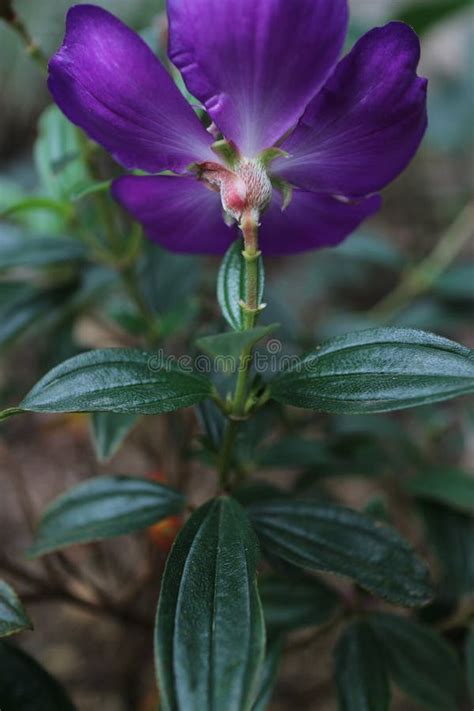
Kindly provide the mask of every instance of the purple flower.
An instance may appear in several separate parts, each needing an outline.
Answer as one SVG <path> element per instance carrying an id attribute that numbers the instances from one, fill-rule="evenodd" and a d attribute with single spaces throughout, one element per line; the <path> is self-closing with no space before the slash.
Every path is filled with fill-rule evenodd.
<path id="1" fill-rule="evenodd" d="M 401 172 L 414 155 L 426 129 L 426 80 L 416 75 L 420 52 L 418 37 L 409 27 L 397 21 L 373 30 L 360 39 L 349 54 L 339 62 L 348 22 L 347 0 L 168 0 L 170 31 L 170 59 L 181 72 L 189 91 L 203 104 L 213 124 L 207 131 L 155 55 L 137 35 L 104 9 L 90 5 L 78 5 L 69 10 L 64 44 L 50 62 L 49 88 L 55 100 L 67 117 L 107 150 L 123 167 L 155 174 L 171 170 L 175 175 L 125 176 L 114 182 L 113 194 L 144 227 L 150 238 L 176 252 L 222 253 L 237 236 L 239 219 L 249 211 L 260 219 L 260 248 L 268 254 L 291 253 L 338 243 L 381 207 L 378 192 Z M 227 162 L 213 145 L 217 138 L 225 138 L 232 155 Z"/>

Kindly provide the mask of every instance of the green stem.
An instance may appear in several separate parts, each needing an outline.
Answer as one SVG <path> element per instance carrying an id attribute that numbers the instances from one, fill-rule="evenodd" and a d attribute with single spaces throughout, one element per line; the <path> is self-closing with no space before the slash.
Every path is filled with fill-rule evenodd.
<path id="1" fill-rule="evenodd" d="M 431 253 L 417 265 L 408 271 L 397 287 L 377 304 L 368 314 L 370 318 L 383 322 L 389 322 L 415 298 L 430 290 L 443 273 L 452 263 L 473 234 L 474 214 L 474 202 L 469 202 L 451 225 L 441 237 Z"/>
<path id="2" fill-rule="evenodd" d="M 31 36 L 25 24 L 12 8 L 9 7 L 2 16 L 10 27 L 15 31 L 22 41 L 28 54 L 37 64 L 43 72 L 47 72 L 48 66 L 48 59 L 39 46 Z"/>
<path id="3" fill-rule="evenodd" d="M 222 443 L 218 461 L 219 467 L 219 489 L 226 491 L 229 489 L 229 474 L 232 463 L 232 455 L 238 433 L 238 421 L 230 419 L 227 424 Z"/>
<path id="4" fill-rule="evenodd" d="M 139 253 L 137 248 L 140 242 L 133 231 L 132 250 L 124 259 L 122 240 L 118 237 L 114 214 L 107 197 L 103 192 L 97 192 L 92 195 L 105 231 L 110 257 L 110 264 L 119 272 L 127 292 L 141 315 L 147 327 L 147 342 L 153 347 L 159 339 L 157 319 L 147 304 L 137 281 L 136 262 Z M 91 175 L 96 179 L 102 179 L 95 157 L 95 151 L 82 132 L 78 130 L 79 140 L 82 154 Z"/>
<path id="5" fill-rule="evenodd" d="M 253 346 L 243 348 L 239 358 L 239 365 L 236 384 L 228 421 L 219 456 L 219 484 L 221 489 L 226 490 L 230 488 L 229 476 L 232 466 L 232 455 L 239 429 L 239 422 L 245 419 L 245 406 L 247 397 L 248 385 L 252 362 Z M 243 218 L 241 224 L 245 248 L 243 254 L 246 272 L 246 301 L 244 306 L 245 322 L 245 329 L 248 330 L 254 327 L 258 318 L 259 306 L 258 260 L 260 256 L 258 249 L 258 218 L 249 212 Z"/>

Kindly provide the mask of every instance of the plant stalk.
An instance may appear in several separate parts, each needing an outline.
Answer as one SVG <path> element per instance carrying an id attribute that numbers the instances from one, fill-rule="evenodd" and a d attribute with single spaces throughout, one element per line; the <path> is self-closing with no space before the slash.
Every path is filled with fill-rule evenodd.
<path id="1" fill-rule="evenodd" d="M 219 485 L 221 489 L 226 491 L 230 489 L 229 475 L 232 468 L 232 455 L 238 434 L 239 422 L 245 419 L 245 408 L 249 378 L 252 362 L 253 345 L 243 349 L 239 357 L 239 364 L 235 389 L 228 421 L 224 435 L 219 456 Z M 243 306 L 245 330 L 249 330 L 255 326 L 258 317 L 259 305 L 258 261 L 260 254 L 258 247 L 258 217 L 249 211 L 244 214 L 241 223 L 241 228 L 244 239 L 244 247 L 243 256 L 245 261 L 246 293 L 246 300 Z"/>
<path id="2" fill-rule="evenodd" d="M 39 66 L 43 73 L 46 73 L 48 69 L 48 59 L 39 46 L 31 36 L 25 24 L 12 7 L 8 5 L 1 16 L 5 21 L 16 33 L 20 38 L 25 47 L 27 53 L 36 63 Z"/>
<path id="3" fill-rule="evenodd" d="M 443 273 L 451 264 L 474 233 L 474 202 L 470 201 L 464 208 L 455 220 L 443 234 L 430 254 L 418 264 L 408 271 L 396 288 L 379 302 L 368 314 L 370 318 L 382 322 L 389 322 L 410 303 L 412 299 L 430 290 Z"/>

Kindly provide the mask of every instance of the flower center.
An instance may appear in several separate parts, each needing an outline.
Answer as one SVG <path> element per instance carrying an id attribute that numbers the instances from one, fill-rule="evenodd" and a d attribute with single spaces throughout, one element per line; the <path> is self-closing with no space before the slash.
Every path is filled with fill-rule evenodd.
<path id="1" fill-rule="evenodd" d="M 257 221 L 259 217 L 269 205 L 272 195 L 272 185 L 263 162 L 258 159 L 248 159 L 242 156 L 231 170 L 217 163 L 208 162 L 200 165 L 199 178 L 203 181 L 212 189 L 220 192 L 222 205 L 226 215 L 240 223 L 244 213 L 251 213 Z"/>

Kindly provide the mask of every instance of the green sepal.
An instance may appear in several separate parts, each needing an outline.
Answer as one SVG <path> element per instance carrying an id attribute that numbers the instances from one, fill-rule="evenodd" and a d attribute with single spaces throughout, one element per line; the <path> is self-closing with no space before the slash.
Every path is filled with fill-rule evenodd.
<path id="1" fill-rule="evenodd" d="M 279 177 L 272 175 L 271 180 L 272 185 L 280 194 L 282 199 L 282 203 L 281 208 L 283 212 L 290 205 L 293 195 L 293 187 L 286 181 Z"/>
<path id="2" fill-rule="evenodd" d="M 211 150 L 222 159 L 227 166 L 233 169 L 237 166 L 241 158 L 238 150 L 234 143 L 225 139 L 217 141 L 211 145 Z"/>
<path id="3" fill-rule="evenodd" d="M 277 147 L 271 147 L 266 149 L 265 149 L 258 154 L 257 159 L 265 168 L 268 168 L 272 161 L 278 158 L 289 158 L 289 153 Z"/>

